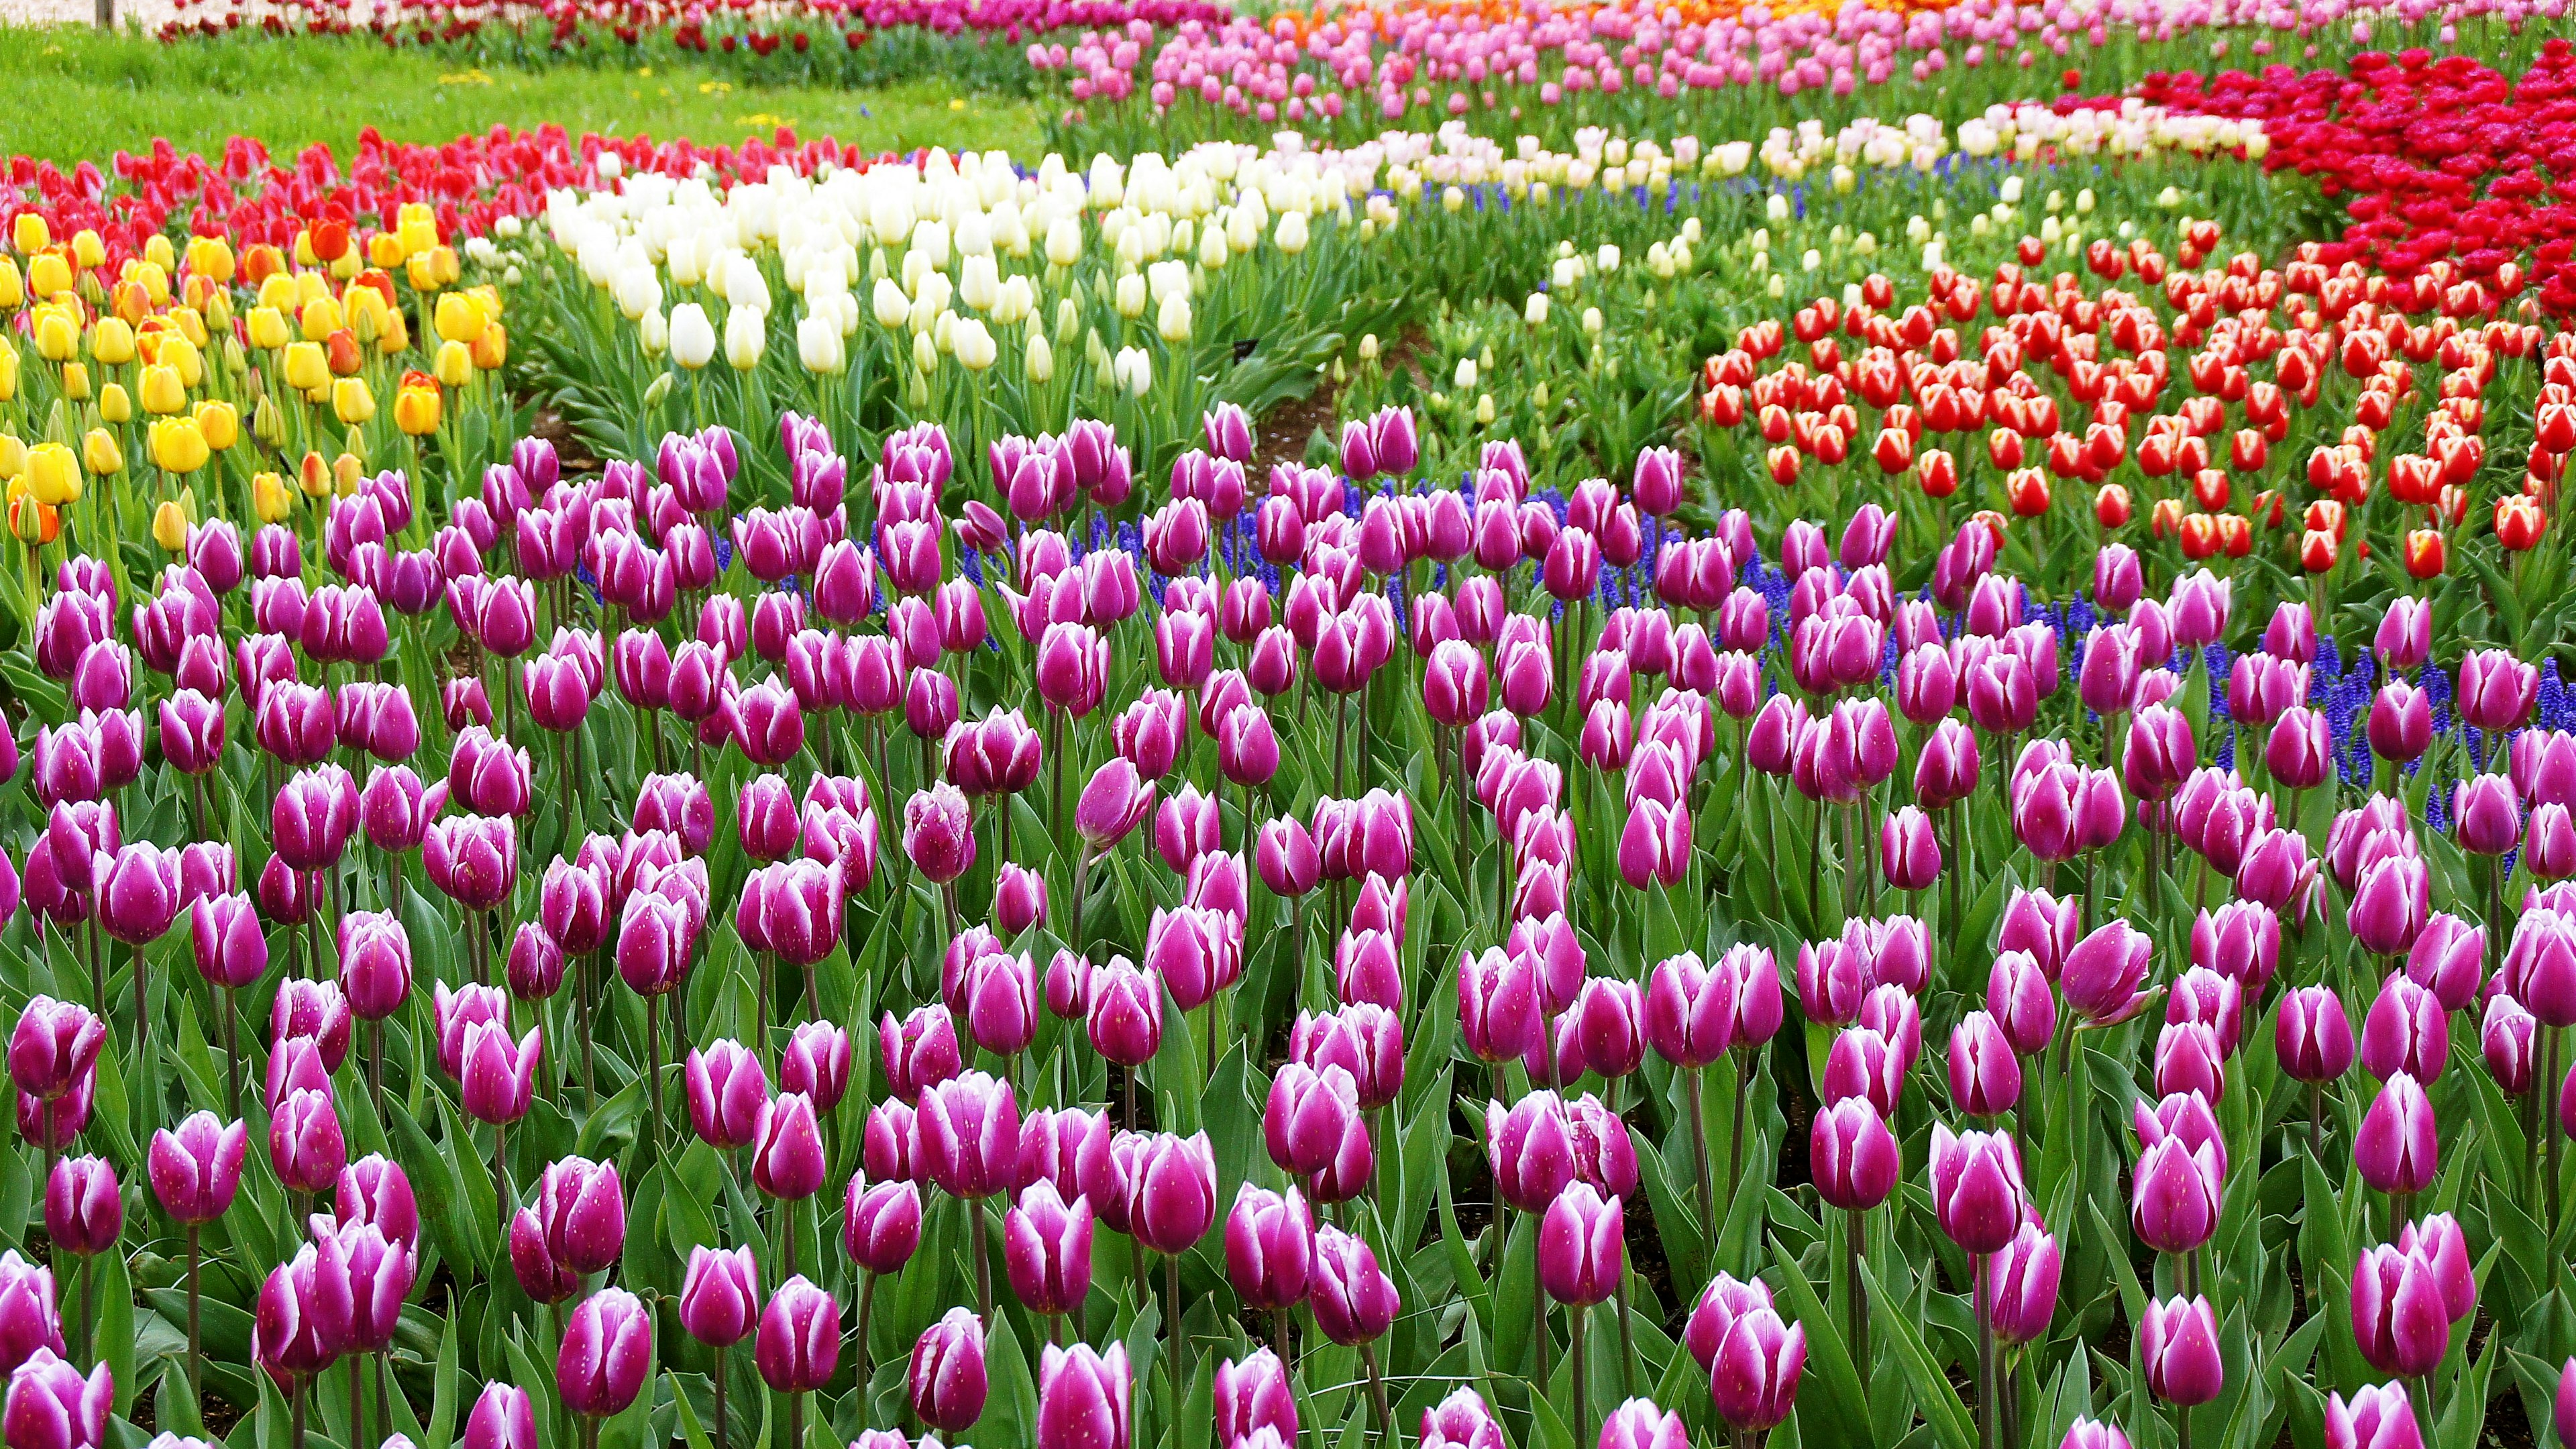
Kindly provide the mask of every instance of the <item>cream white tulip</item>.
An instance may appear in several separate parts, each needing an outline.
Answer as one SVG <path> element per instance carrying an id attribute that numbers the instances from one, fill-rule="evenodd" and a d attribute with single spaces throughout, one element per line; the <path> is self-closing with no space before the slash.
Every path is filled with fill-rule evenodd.
<path id="1" fill-rule="evenodd" d="M 799 320 L 796 335 L 800 363 L 809 372 L 838 375 L 846 368 L 846 357 L 841 334 L 833 318 L 828 315 L 809 315 Z"/>
<path id="2" fill-rule="evenodd" d="M 950 338 L 951 349 L 960 362 L 971 371 L 980 372 L 991 367 L 998 358 L 998 344 L 980 319 L 962 316 L 952 325 Z"/>
<path id="3" fill-rule="evenodd" d="M 1166 342 L 1176 344 L 1188 341 L 1191 335 L 1193 318 L 1188 298 L 1185 292 L 1175 292 L 1164 297 L 1158 311 L 1156 323 L 1158 335 Z"/>
<path id="4" fill-rule="evenodd" d="M 1054 373 L 1053 348 L 1043 333 L 1030 337 L 1025 350 L 1024 364 L 1027 377 L 1033 382 L 1044 383 L 1051 381 Z"/>
<path id="5" fill-rule="evenodd" d="M 729 309 L 724 338 L 726 360 L 736 371 L 748 371 L 758 365 L 765 349 L 766 335 L 766 320 L 764 314 L 743 306 L 736 306 Z"/>
<path id="6" fill-rule="evenodd" d="M 670 313 L 668 324 L 668 341 L 673 360 L 683 367 L 694 370 L 707 366 L 713 358 L 718 342 L 717 335 L 703 307 L 695 301 L 678 305 Z"/>

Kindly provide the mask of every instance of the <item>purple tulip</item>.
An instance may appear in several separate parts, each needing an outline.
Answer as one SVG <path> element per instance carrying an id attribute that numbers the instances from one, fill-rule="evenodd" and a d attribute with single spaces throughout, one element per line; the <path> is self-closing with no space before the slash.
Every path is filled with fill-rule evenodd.
<path id="1" fill-rule="evenodd" d="M 1622 1208 L 1618 1197 L 1603 1198 L 1587 1183 L 1577 1181 L 1558 1194 L 1543 1216 L 1537 1246 L 1540 1282 L 1552 1300 L 1581 1307 L 1607 1300 L 1616 1289 L 1624 1268 Z"/>
<path id="2" fill-rule="evenodd" d="M 2429 1187 L 2438 1165 L 2438 1143 L 2432 1107 L 2417 1079 L 2402 1072 L 2388 1078 L 2368 1109 L 2354 1141 L 2354 1158 L 2364 1180 L 2381 1192 L 2413 1195 Z"/>
<path id="3" fill-rule="evenodd" d="M 0 1433 L 14 1449 L 97 1449 L 106 1439 L 115 1386 L 110 1368 L 104 1360 L 97 1363 L 86 1378 L 47 1347 L 39 1347 L 10 1375 L 4 1408 L 0 1408 Z"/>
<path id="4" fill-rule="evenodd" d="M 1122 1449 L 1129 1441 L 1132 1382 L 1125 1346 L 1114 1342 L 1104 1354 L 1079 1341 L 1068 1350 L 1051 1344 L 1043 1350 L 1039 1376 L 1039 1411 L 1035 1434 L 1038 1449 Z"/>
<path id="5" fill-rule="evenodd" d="M 2413 1379 L 2432 1372 L 2446 1354 L 2450 1339 L 2450 1319 L 2431 1260 L 2419 1252 L 2408 1252 L 2384 1243 L 2363 1252 L 2353 1271 L 2350 1306 L 2352 1329 L 2361 1353 L 2381 1374 Z"/>
<path id="6" fill-rule="evenodd" d="M 815 1391 L 829 1382 L 838 1365 L 843 1341 L 838 1305 L 831 1295 L 800 1275 L 781 1285 L 760 1316 L 755 1347 L 756 1366 L 762 1379 L 775 1391 L 790 1394 Z"/>
<path id="7" fill-rule="evenodd" d="M 2339 1392 L 2328 1396 L 2324 1428 L 2326 1449 L 2422 1449 L 2423 1440 L 2404 1385 L 2393 1383 L 2358 1388 L 2348 1402 Z"/>
<path id="8" fill-rule="evenodd" d="M 922 1230 L 922 1205 L 918 1189 L 909 1181 L 881 1181 L 870 1185 L 862 1174 L 851 1177 L 845 1204 L 843 1243 L 848 1255 L 866 1272 L 884 1274 L 900 1271 L 918 1249 Z"/>
<path id="9" fill-rule="evenodd" d="M 2009 1137 L 1999 1133 L 1971 1132 L 1952 1134 L 1945 1123 L 1934 1123 L 1931 1159 L 1931 1190 L 1937 1218 L 1944 1233 L 1969 1254 L 1987 1254 L 2000 1250 L 2015 1235 L 2027 1204 L 2018 1157 Z"/>
<path id="10" fill-rule="evenodd" d="M 1319 1332 L 1335 1343 L 1353 1347 L 1373 1342 L 1389 1329 L 1401 1307 L 1395 1288 L 1364 1240 L 1327 1224 L 1317 1231 L 1310 1303 Z"/>
<path id="11" fill-rule="evenodd" d="M 1770 1308 L 1755 1308 L 1737 1316 L 1717 1351 L 1713 1365 L 1711 1391 L 1720 1416 L 1738 1432 L 1766 1432 L 1785 1420 L 1793 1407 L 1805 1361 L 1806 1339 L 1803 1325 L 1788 1325 Z"/>
<path id="12" fill-rule="evenodd" d="M 983 1325 L 972 1310 L 961 1306 L 952 1308 L 920 1336 L 912 1353 L 908 1374 L 910 1401 L 916 1415 L 926 1424 L 951 1435 L 967 1431 L 981 1418 L 988 1392 Z"/>
<path id="13" fill-rule="evenodd" d="M 701 1342 L 720 1349 L 738 1343 L 755 1329 L 761 1306 L 757 1265 L 748 1246 L 721 1251 L 700 1245 L 691 1250 L 679 1303 L 679 1317 L 684 1330 Z"/>

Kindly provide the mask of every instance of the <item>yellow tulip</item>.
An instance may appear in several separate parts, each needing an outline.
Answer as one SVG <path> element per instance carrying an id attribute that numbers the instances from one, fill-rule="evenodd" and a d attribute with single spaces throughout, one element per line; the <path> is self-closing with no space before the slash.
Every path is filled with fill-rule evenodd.
<path id="1" fill-rule="evenodd" d="M 432 374 L 441 385 L 462 388 L 472 381 L 476 372 L 467 345 L 459 341 L 449 340 L 441 343 L 434 355 Z"/>
<path id="2" fill-rule="evenodd" d="M 183 490 L 180 498 L 162 502 L 155 511 L 151 531 L 155 542 L 167 552 L 175 554 L 183 551 L 194 519 L 193 490 Z"/>
<path id="3" fill-rule="evenodd" d="M 361 483 L 363 475 L 363 463 L 355 450 L 340 453 L 332 462 L 332 489 L 336 495 L 344 497 L 353 495 Z"/>
<path id="4" fill-rule="evenodd" d="M 219 283 L 229 283 L 235 274 L 236 262 L 228 242 L 221 237 L 191 237 L 186 252 L 187 267 L 192 273 L 209 277 Z"/>
<path id="5" fill-rule="evenodd" d="M 303 304 L 298 320 L 302 336 L 309 341 L 321 341 L 346 323 L 342 307 L 336 299 L 325 296 L 311 299 Z"/>
<path id="6" fill-rule="evenodd" d="M 298 476 L 298 485 L 306 495 L 317 498 L 328 495 L 332 490 L 330 466 L 317 451 L 308 451 L 301 460 Z"/>
<path id="7" fill-rule="evenodd" d="M 398 429 L 413 437 L 424 436 L 437 430 L 441 420 L 442 396 L 435 382 L 420 374 L 406 374 L 406 382 L 397 391 L 395 416 Z M 410 378 L 422 378 L 424 385 L 413 384 Z"/>
<path id="8" fill-rule="evenodd" d="M 470 345 L 478 340 L 491 320 L 479 302 L 469 293 L 449 293 L 439 297 L 434 308 L 434 328 L 442 339 Z"/>
<path id="9" fill-rule="evenodd" d="M 104 316 L 93 325 L 89 350 L 97 360 L 108 365 L 122 365 L 132 361 L 137 350 L 134 330 L 121 316 Z"/>
<path id="10" fill-rule="evenodd" d="M 408 350 L 411 344 L 406 315 L 399 311 L 389 311 L 376 339 L 376 346 L 381 354 L 389 356 Z"/>
<path id="11" fill-rule="evenodd" d="M 193 308 L 180 306 L 171 308 L 165 313 L 176 329 L 177 335 L 187 341 L 191 347 L 201 351 L 209 342 L 209 332 L 205 318 Z"/>
<path id="12" fill-rule="evenodd" d="M 246 318 L 246 331 L 251 344 L 262 349 L 273 350 L 287 345 L 292 336 L 283 313 L 275 307 L 263 305 L 253 308 Z"/>
<path id="13" fill-rule="evenodd" d="M 434 291 L 438 285 L 436 258 L 433 251 L 421 251 L 411 255 L 404 264 L 406 280 L 414 290 L 422 292 Z"/>
<path id="14" fill-rule="evenodd" d="M 95 230 L 83 229 L 74 235 L 71 245 L 72 255 L 78 266 L 84 270 L 96 269 L 104 264 L 106 254 L 103 240 Z"/>
<path id="15" fill-rule="evenodd" d="M 24 471 L 27 452 L 25 443 L 13 434 L 0 433 L 0 477 L 15 477 Z"/>
<path id="16" fill-rule="evenodd" d="M 441 242 L 434 214 L 425 204 L 408 202 L 398 213 L 398 232 L 405 254 L 419 254 L 437 247 Z"/>
<path id="17" fill-rule="evenodd" d="M 403 264 L 405 251 L 401 237 L 397 233 L 379 232 L 369 237 L 367 248 L 369 265 L 381 268 L 389 268 Z"/>
<path id="18" fill-rule="evenodd" d="M 49 227 L 44 216 L 35 211 L 21 212 L 13 221 L 12 234 L 13 245 L 22 254 L 34 254 L 50 245 Z"/>
<path id="19" fill-rule="evenodd" d="M 229 331 L 233 315 L 232 305 L 228 293 L 218 290 L 196 308 L 202 320 L 200 326 L 212 331 Z M 202 347 L 204 340 L 200 337 L 196 339 Z"/>
<path id="20" fill-rule="evenodd" d="M 14 259 L 0 254 L 0 310 L 10 310 L 21 306 L 25 300 L 25 290 L 22 276 Z"/>
<path id="21" fill-rule="evenodd" d="M 85 365 L 77 362 L 65 363 L 62 371 L 64 396 L 73 401 L 86 401 L 91 395 L 91 381 Z"/>
<path id="22" fill-rule="evenodd" d="M 121 383 L 111 381 L 100 390 L 99 407 L 102 419 L 107 422 L 121 424 L 131 421 L 136 411 L 131 396 Z"/>
<path id="23" fill-rule="evenodd" d="M 204 358 L 196 345 L 182 334 L 170 333 L 163 335 L 158 361 L 175 369 L 183 385 L 192 389 L 202 384 L 204 377 Z"/>
<path id="24" fill-rule="evenodd" d="M 49 507 L 58 507 L 79 499 L 83 484 L 77 460 L 67 445 L 48 441 L 29 449 L 24 474 L 30 496 Z"/>
<path id="25" fill-rule="evenodd" d="M 364 329 L 371 327 L 378 334 L 387 326 L 391 308 L 383 292 L 371 285 L 357 283 L 347 288 L 338 300 L 347 320 L 346 325 L 361 332 L 362 337 L 369 335 Z"/>
<path id="26" fill-rule="evenodd" d="M 486 371 L 495 371 L 502 367 L 508 355 L 508 339 L 506 329 L 498 322 L 494 320 L 477 340 L 469 345 L 471 358 L 477 368 Z"/>
<path id="27" fill-rule="evenodd" d="M 256 306 L 278 311 L 281 315 L 298 311 L 304 299 L 294 274 L 278 272 L 269 275 L 260 283 L 256 295 Z"/>
<path id="28" fill-rule="evenodd" d="M 211 450 L 222 453 L 239 443 L 241 432 L 239 415 L 235 406 L 228 401 L 210 400 L 198 404 L 191 413 L 195 424 Z"/>
<path id="29" fill-rule="evenodd" d="M 451 286 L 461 279 L 461 259 L 451 246 L 439 245 L 431 251 L 438 286 Z"/>
<path id="30" fill-rule="evenodd" d="M 331 394 L 332 407 L 339 421 L 348 426 L 361 426 L 372 419 L 376 411 L 376 402 L 364 379 L 359 377 L 348 377 L 335 380 Z"/>
<path id="31" fill-rule="evenodd" d="M 58 251 L 46 251 L 31 256 L 28 273 L 28 288 L 33 295 L 48 298 L 72 288 L 73 280 L 70 264 Z"/>
<path id="32" fill-rule="evenodd" d="M 310 393 L 327 385 L 331 377 L 326 357 L 318 341 L 307 340 L 293 343 L 286 347 L 283 357 L 283 373 L 288 385 L 302 392 Z"/>
<path id="33" fill-rule="evenodd" d="M 172 244 L 166 235 L 157 233 L 148 238 L 144 248 L 143 260 L 165 272 L 176 265 L 176 255 Z"/>
<path id="34" fill-rule="evenodd" d="M 93 475 L 108 476 L 123 472 L 124 460 L 115 436 L 104 428 L 94 428 L 84 435 L 82 442 L 82 459 L 84 467 Z"/>
<path id="35" fill-rule="evenodd" d="M 38 318 L 34 330 L 39 356 L 48 361 L 65 363 L 77 354 L 79 339 L 78 327 L 70 314 L 58 308 L 45 310 Z"/>
<path id="36" fill-rule="evenodd" d="M 255 512 L 263 523 L 281 523 L 291 516 L 295 496 L 278 473 L 263 470 L 252 479 L 252 499 Z"/>
<path id="37" fill-rule="evenodd" d="M 146 367 L 141 371 L 140 400 L 144 410 L 152 415 L 166 415 L 179 412 L 187 406 L 187 390 L 177 367 L 165 363 Z"/>
<path id="38" fill-rule="evenodd" d="M 191 473 L 204 466 L 211 456 L 211 449 L 193 418 L 177 417 L 153 421 L 149 429 L 148 444 L 154 463 L 166 471 L 176 473 Z"/>
<path id="39" fill-rule="evenodd" d="M 15 400 L 19 390 L 21 361 L 15 349 L 4 345 L 0 345 L 0 402 Z M 0 338 L 0 343 L 5 345 L 5 338 Z"/>

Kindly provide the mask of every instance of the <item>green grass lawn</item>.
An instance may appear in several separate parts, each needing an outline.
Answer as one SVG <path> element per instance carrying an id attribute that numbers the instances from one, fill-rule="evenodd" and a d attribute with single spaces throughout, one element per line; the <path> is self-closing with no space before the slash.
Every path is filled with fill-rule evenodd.
<path id="1" fill-rule="evenodd" d="M 0 115 L 0 155 L 25 154 L 67 165 L 147 148 L 156 138 L 212 156 L 236 133 L 259 137 L 281 159 L 319 140 L 345 157 L 358 130 L 371 123 L 393 140 L 435 144 L 499 124 L 522 128 L 552 122 L 571 130 L 728 143 L 787 124 L 802 137 L 826 136 L 872 149 L 904 150 L 924 145 L 1033 152 L 1039 147 L 1039 111 L 1030 101 L 1000 96 L 956 96 L 944 81 L 928 78 L 869 91 L 747 85 L 707 69 L 646 66 L 622 69 L 576 65 L 520 70 L 493 65 L 456 70 L 454 61 L 365 39 L 231 39 L 168 45 L 135 35 L 102 35 L 82 27 L 0 27 L 0 72 L 15 77 Z"/>

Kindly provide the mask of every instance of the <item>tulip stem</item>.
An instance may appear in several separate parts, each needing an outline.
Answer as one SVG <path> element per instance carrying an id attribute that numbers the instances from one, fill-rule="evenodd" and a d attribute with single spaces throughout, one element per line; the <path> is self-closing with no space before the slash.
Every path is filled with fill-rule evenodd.
<path id="1" fill-rule="evenodd" d="M 189 1379 L 192 1400 L 198 1403 L 198 1413 L 202 1419 L 201 1380 L 200 1283 L 200 1257 L 199 1226 L 191 1221 L 184 1230 L 187 1263 Z"/>
<path id="2" fill-rule="evenodd" d="M 1575 1417 L 1574 1428 L 1577 1445 L 1592 1441 L 1588 1395 L 1587 1352 L 1584 1329 L 1589 1310 L 1587 1305 L 1567 1304 L 1572 1405 Z M 1538 1391 L 1543 1398 L 1549 1387 L 1543 1382 Z"/>
<path id="3" fill-rule="evenodd" d="M 2544 1231 L 2554 1236 L 2559 1222 L 2561 1132 L 2554 1130 L 2555 1125 L 2544 1110 L 2541 1118 L 2546 1149 L 2544 1170 L 2547 1217 L 2543 1220 Z M 2543 1074 L 2535 1084 L 2535 1092 L 2544 1084 L 2557 1083 L 2560 1079 L 2561 1031 L 2545 1024 L 2539 1029 L 2544 1038 L 2546 1067 Z"/>
<path id="4" fill-rule="evenodd" d="M 718 1345 L 715 1349 L 715 1365 L 713 1377 L 713 1424 L 715 1449 L 727 1449 L 726 1395 L 727 1363 L 730 1345 Z M 864 1394 L 864 1378 L 860 1386 Z"/>
<path id="5" fill-rule="evenodd" d="M 1171 1421 L 1176 1426 L 1182 1417 L 1186 1382 L 1182 1362 L 1186 1344 L 1181 1325 L 1182 1307 L 1179 1260 L 1177 1255 L 1166 1255 L 1167 1333 L 1170 1347 Z M 1381 1437 L 1384 1438 L 1385 1420 L 1381 1412 L 1380 1421 Z M 1372 1365 L 1372 1382 L 1376 1380 Z"/>
<path id="6" fill-rule="evenodd" d="M 2322 1168 L 2323 1162 L 2323 1087 L 2321 1082 L 2311 1081 L 2308 1085 L 2310 1116 L 2310 1143 L 2312 1159 Z"/>
<path id="7" fill-rule="evenodd" d="M 306 1408 L 304 1375 L 294 1375 L 291 1381 L 290 1394 L 290 1449 L 305 1449 L 306 1437 Z"/>
<path id="8" fill-rule="evenodd" d="M 355 1358 L 347 1360 L 350 1431 L 350 1443 L 357 1449 L 364 1449 L 369 1443 L 365 1430 L 365 1412 L 362 1377 L 359 1364 Z"/>
<path id="9" fill-rule="evenodd" d="M 241 1065 L 238 1041 L 238 1009 L 236 988 L 227 983 L 224 990 L 224 1017 L 222 1026 L 227 1064 L 228 1092 L 228 1115 L 235 1120 L 241 1120 Z"/>
<path id="10" fill-rule="evenodd" d="M 1971 1260 L 1973 1280 L 1972 1295 L 1977 1327 L 1978 1363 L 1978 1424 L 1981 1449 L 1995 1449 L 1995 1341 L 1988 1301 L 1991 1254 L 1975 1254 Z"/>
<path id="11" fill-rule="evenodd" d="M 1349 707 L 1349 696 L 1345 693 L 1337 696 L 1335 744 L 1333 762 L 1333 794 L 1336 799 L 1343 798 Z"/>
<path id="12" fill-rule="evenodd" d="M 1686 1086 L 1686 1106 L 1693 1139 L 1700 1213 L 1710 1259 L 1713 1264 L 1717 1234 L 1712 1172 L 1704 1110 L 1705 1068 L 1691 1068 Z"/>
<path id="13" fill-rule="evenodd" d="M 1384 1383 L 1372 1344 L 1363 1343 L 1358 1349 L 1369 1378 L 1372 1400 L 1372 1407 L 1382 1449 L 1398 1449 Z"/>
<path id="14" fill-rule="evenodd" d="M 993 1323 L 993 1301 L 987 1237 L 987 1198 L 968 1198 L 973 1257 L 977 1282 L 979 1315 L 985 1324 Z"/>
<path id="15" fill-rule="evenodd" d="M 1743 1051 L 1730 1051 L 1729 1056 L 1733 1073 L 1734 1086 L 1730 1140 L 1729 1205 L 1740 1191 L 1743 1168 L 1747 1086 L 1747 1074 Z M 1715 1225 L 1712 1223 L 1712 1242 L 1715 1237 Z"/>
<path id="16" fill-rule="evenodd" d="M 1862 1279 L 1861 1266 L 1865 1248 L 1866 1220 L 1865 1209 L 1853 1208 L 1845 1214 L 1846 1312 L 1853 1362 L 1864 1367 L 1869 1364 L 1869 1326 L 1865 1287 Z"/>
<path id="17" fill-rule="evenodd" d="M 864 1415 L 865 1398 L 871 1374 L 868 1331 L 870 1310 L 877 1283 L 877 1275 L 862 1269 L 860 1273 L 861 1284 L 854 1331 L 856 1351 L 856 1377 L 861 1395 Z"/>
<path id="18" fill-rule="evenodd" d="M 1627 1272 L 1624 1265 L 1615 1290 L 1621 1353 L 1620 1367 L 1623 1399 L 1635 1397 L 1634 1366 L 1636 1359 L 1631 1299 L 1627 1283 Z"/>
<path id="19" fill-rule="evenodd" d="M 789 1449 L 802 1449 L 805 1437 L 804 1426 L 804 1394 L 800 1392 L 789 1393 Z M 594 1425 L 584 1449 L 595 1449 L 597 1431 Z"/>
<path id="20" fill-rule="evenodd" d="M 660 993 L 653 993 L 646 996 L 648 1016 L 647 1039 L 647 1092 L 652 1114 L 652 1146 L 658 1155 L 663 1143 L 663 1105 L 659 1079 L 661 1061 L 659 1031 L 660 1026 L 659 1015 Z"/>

